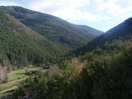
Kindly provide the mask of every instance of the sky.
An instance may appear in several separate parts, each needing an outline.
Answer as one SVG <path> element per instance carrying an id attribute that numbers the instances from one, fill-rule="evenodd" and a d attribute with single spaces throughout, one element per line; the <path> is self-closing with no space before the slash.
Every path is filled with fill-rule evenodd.
<path id="1" fill-rule="evenodd" d="M 127 19 L 127 18 L 132 17 L 132 0 L 0 0 L 0 6 L 19 6 L 44 13 L 50 14 L 58 17 L 72 23 L 77 24 L 83 25 L 87 25 L 105 32 Z"/>

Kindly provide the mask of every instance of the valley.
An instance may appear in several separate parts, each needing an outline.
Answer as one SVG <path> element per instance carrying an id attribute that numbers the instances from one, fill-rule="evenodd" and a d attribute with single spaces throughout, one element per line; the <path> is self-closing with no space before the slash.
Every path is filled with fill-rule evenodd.
<path id="1" fill-rule="evenodd" d="M 131 81 L 132 75 L 132 17 L 125 20 L 121 23 L 107 31 L 105 33 L 101 31 L 85 25 L 77 25 L 66 21 L 62 19 L 55 16 L 31 10 L 22 7 L 16 6 L 0 6 L 0 99 L 131 99 L 132 95 L 132 79 Z"/>

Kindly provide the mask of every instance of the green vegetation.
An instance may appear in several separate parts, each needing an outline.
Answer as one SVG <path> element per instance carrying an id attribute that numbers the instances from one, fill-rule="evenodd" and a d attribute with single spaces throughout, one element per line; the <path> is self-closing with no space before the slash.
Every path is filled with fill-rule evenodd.
<path id="1" fill-rule="evenodd" d="M 8 79 L 10 80 L 14 80 L 27 77 L 29 76 L 26 74 L 27 72 L 40 70 L 42 68 L 25 68 L 25 69 L 13 71 L 12 72 L 8 74 Z M 43 72 L 47 71 L 45 70 L 41 71 Z"/>
<path id="2" fill-rule="evenodd" d="M 112 33 L 108 33 L 109 37 L 111 35 L 110 39 L 106 40 L 107 35 L 100 36 L 98 42 L 98 38 L 88 43 L 88 46 L 92 46 L 93 43 L 93 47 L 88 49 L 88 53 L 85 49 L 79 50 L 81 53 L 81 50 L 84 54 L 78 56 L 70 59 L 63 60 L 57 64 L 61 70 L 59 70 L 55 66 L 51 69 L 50 69 L 48 73 L 54 73 L 50 76 L 46 76 L 43 74 L 36 75 L 34 78 L 30 78 L 25 81 L 15 92 L 9 95 L 8 94 L 9 99 L 12 99 L 20 97 L 28 98 L 29 97 L 32 99 L 43 99 L 41 98 L 50 99 L 130 99 L 131 95 L 132 88 L 131 87 L 132 83 L 131 82 L 131 75 L 132 68 L 131 70 L 132 62 L 132 46 L 131 35 L 132 31 L 129 27 L 125 26 L 130 22 L 126 21 L 125 20 L 125 25 L 121 29 L 127 30 L 128 28 L 129 28 L 129 31 L 126 31 L 126 35 L 124 30 L 120 35 L 117 30 L 118 35 L 114 34 L 116 36 L 113 36 L 113 32 Z M 101 38 L 106 39 L 102 42 Z"/>
<path id="3" fill-rule="evenodd" d="M 122 23 L 111 29 L 107 32 L 94 39 L 86 45 L 82 47 L 79 48 L 73 52 L 71 53 L 73 53 L 77 56 L 86 54 L 88 52 L 93 51 L 91 50 L 98 48 L 96 47 L 101 47 L 102 49 L 102 45 L 103 47 L 105 43 L 108 43 L 113 41 L 116 40 L 120 39 L 120 42 L 115 42 L 121 44 L 123 43 L 121 42 L 129 39 L 131 42 L 132 33 L 131 35 L 132 31 L 132 27 L 131 29 L 132 23 L 132 18 L 130 18 L 128 19 Z M 117 45 L 118 47 L 118 44 Z"/>
<path id="4" fill-rule="evenodd" d="M 132 95 L 132 58 L 132 17 L 114 28 L 91 41 L 86 45 L 79 48 L 75 51 L 70 52 L 70 54 L 65 57 L 61 57 L 72 49 L 84 44 L 91 39 L 85 40 L 85 37 L 94 37 L 91 35 L 85 33 L 89 27 L 81 26 L 76 26 L 68 23 L 55 17 L 21 8 L 22 7 L 1 7 L 1 9 L 5 8 L 4 12 L 5 11 L 16 18 L 14 20 L 12 17 L 1 11 L 0 22 L 0 61 L 1 65 L 0 75 L 0 79 L 2 79 L 0 87 L 0 98 L 7 99 L 46 99 L 130 99 Z M 34 66 L 41 66 L 41 68 L 29 68 L 27 67 Z M 17 19 L 23 23 L 18 22 Z M 82 33 L 83 35 L 77 34 Z M 68 34 L 67 37 L 64 35 Z M 84 39 L 84 41 L 80 41 Z M 25 25 L 21 24 L 24 23 Z"/>
<path id="5" fill-rule="evenodd" d="M 13 71 L 8 74 L 8 81 L 2 84 L 0 84 L 0 95 L 1 93 L 0 97 L 3 97 L 12 93 L 14 89 L 15 91 L 17 88 L 17 86 L 19 86 L 21 82 L 22 82 L 27 79 L 32 75 L 32 76 L 37 74 L 34 72 L 40 73 L 38 72 L 42 72 L 42 74 L 46 74 L 47 70 L 43 70 L 42 68 L 38 68 L 30 67 L 31 68 L 27 68 L 19 70 Z"/>
<path id="6" fill-rule="evenodd" d="M 10 81 L 12 82 L 8 82 L 0 85 L 0 89 L 2 90 L 13 86 L 15 85 L 17 81 Z"/>
<path id="7" fill-rule="evenodd" d="M 10 80 L 16 80 L 14 79 L 22 78 L 26 76 L 26 70 L 24 69 L 22 70 L 20 70 L 14 71 L 8 74 L 9 81 Z"/>
<path id="8" fill-rule="evenodd" d="M 32 64 L 32 65 L 41 66 L 47 68 L 48 68 L 49 65 L 54 63 L 58 61 L 61 57 L 65 55 L 70 51 L 76 48 L 85 44 L 96 36 L 92 34 L 92 29 L 94 32 L 98 30 L 96 30 L 92 28 L 90 29 L 91 31 L 89 32 L 80 28 L 79 28 L 75 25 L 69 23 L 56 17 L 50 15 L 44 14 L 19 7 L 0 7 L 1 11 L 0 22 L 1 27 L 0 28 L 0 46 L 1 44 L 0 51 L 0 62 L 3 66 L 7 66 L 11 65 L 16 66 L 19 68 L 22 66 L 26 66 Z M 97 31 L 101 34 L 103 32 Z"/>
<path id="9" fill-rule="evenodd" d="M 82 46 L 92 39 L 98 35 L 102 33 L 102 32 L 92 28 L 88 27 L 87 26 L 88 30 L 81 28 L 81 26 L 78 26 L 67 22 L 61 19 L 54 16 L 37 12 L 33 11 L 20 7 L 15 7 L 12 6 L 8 7 L 0 7 L 3 10 L 20 21 L 28 27 L 29 27 L 33 30 L 40 34 L 46 38 L 47 38 L 51 41 L 57 46 L 61 46 L 61 49 L 64 48 L 68 50 L 70 48 L 76 48 L 80 46 Z M 96 31 L 96 35 L 95 33 Z"/>
<path id="10" fill-rule="evenodd" d="M 25 98 L 29 97 L 35 99 L 41 98 L 50 99 L 77 99 L 129 99 L 130 97 L 129 92 L 130 92 L 127 85 L 127 79 L 131 79 L 127 77 L 128 73 L 128 69 L 131 63 L 132 66 L 131 58 L 132 60 L 132 47 L 130 48 L 125 50 L 118 55 L 117 55 L 113 58 L 108 60 L 107 62 L 107 58 L 103 60 L 99 60 L 100 56 L 98 56 L 88 63 L 84 69 L 79 73 L 76 68 L 72 64 L 67 62 L 67 64 L 68 68 L 64 70 L 64 71 L 56 75 L 49 78 L 42 75 L 37 75 L 34 79 L 30 79 L 26 80 L 24 84 L 20 86 L 20 87 L 14 94 L 10 95 L 11 99 L 17 98 L 20 97 L 25 97 Z M 63 64 L 66 65 L 66 63 Z M 70 64 L 70 69 L 69 67 Z"/>
<path id="11" fill-rule="evenodd" d="M 13 87 L 12 87 L 8 89 L 6 89 L 2 91 L 0 91 L 0 98 L 7 96 L 12 93 L 11 92 L 11 91 L 17 89 L 17 87 L 15 86 Z"/>
<path id="12" fill-rule="evenodd" d="M 54 62 L 56 58 L 61 56 L 63 52 L 60 48 L 55 45 L 54 45 L 48 40 L 25 26 L 16 20 L 9 16 L 3 12 L 1 10 L 0 23 L 1 27 L 0 28 L 0 62 L 2 65 L 3 66 L 7 66 L 12 65 L 20 67 L 22 66 L 26 66 L 29 64 L 45 66 L 45 64 L 49 65 L 47 64 Z"/>

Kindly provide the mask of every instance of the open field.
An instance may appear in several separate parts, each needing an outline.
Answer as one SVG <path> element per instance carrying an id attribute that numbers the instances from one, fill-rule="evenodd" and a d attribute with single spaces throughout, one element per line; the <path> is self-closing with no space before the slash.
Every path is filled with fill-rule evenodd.
<path id="1" fill-rule="evenodd" d="M 2 98 L 4 96 L 11 94 L 12 91 L 18 88 L 16 87 L 18 86 L 13 86 L 13 87 L 6 89 L 2 91 L 0 91 L 0 98 Z"/>
<path id="2" fill-rule="evenodd" d="M 26 75 L 26 70 L 24 69 L 22 70 L 12 71 L 12 72 L 8 74 L 8 78 L 9 80 L 13 80 L 25 77 Z"/>
<path id="3" fill-rule="evenodd" d="M 19 83 L 23 81 L 29 77 L 29 75 L 27 75 L 27 73 L 35 71 L 42 71 L 40 72 L 45 73 L 48 71 L 41 68 L 37 68 L 31 67 L 33 68 L 27 68 L 19 70 L 13 71 L 8 74 L 8 77 L 9 81 L 2 84 L 0 84 L 0 98 L 11 93 L 11 91 L 16 89 L 19 84 Z"/>
<path id="4" fill-rule="evenodd" d="M 26 74 L 27 72 L 40 70 L 42 68 L 25 68 L 25 69 L 13 71 L 10 73 L 8 75 L 9 80 L 14 80 L 19 79 L 24 77 L 24 78 L 29 76 Z"/>

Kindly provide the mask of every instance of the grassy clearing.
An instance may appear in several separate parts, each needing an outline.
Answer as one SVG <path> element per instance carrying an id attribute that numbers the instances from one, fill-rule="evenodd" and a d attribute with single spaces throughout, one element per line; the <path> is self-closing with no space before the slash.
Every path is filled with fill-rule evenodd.
<path id="1" fill-rule="evenodd" d="M 18 82 L 20 82 L 28 78 L 29 77 L 24 77 L 26 78 L 22 78 L 17 80 L 10 81 L 6 83 L 0 85 L 0 90 L 3 90 L 14 86 L 18 86 L 16 85 L 20 83 Z"/>
<path id="2" fill-rule="evenodd" d="M 12 71 L 12 72 L 8 74 L 9 81 L 10 80 L 15 80 L 19 78 L 22 78 L 26 76 L 26 70 L 24 69 L 22 70 Z"/>
<path id="3" fill-rule="evenodd" d="M 45 69 L 40 72 L 44 73 L 47 73 L 48 71 L 48 69 Z"/>
<path id="4" fill-rule="evenodd" d="M 9 80 L 14 80 L 26 77 L 28 77 L 26 74 L 26 72 L 33 71 L 41 69 L 42 68 L 29 68 L 25 69 L 13 71 L 10 73 L 8 75 Z"/>
<path id="5" fill-rule="evenodd" d="M 33 68 L 27 68 L 20 70 L 13 71 L 8 74 L 8 77 L 9 81 L 5 83 L 0 85 L 0 98 L 7 95 L 11 93 L 10 91 L 16 89 L 18 85 L 18 83 L 19 85 L 21 81 L 23 81 L 29 77 L 30 76 L 26 74 L 27 72 L 34 71 L 38 71 L 38 70 L 42 72 L 43 73 L 45 73 L 49 70 L 44 70 L 41 68 L 35 68 L 31 67 Z"/>
<path id="6" fill-rule="evenodd" d="M 16 80 L 11 81 L 0 85 L 0 98 L 1 98 L 12 93 L 13 90 L 17 89 L 17 85 L 22 81 L 23 81 L 29 77 L 24 77 L 26 78 L 23 78 Z"/>
<path id="7" fill-rule="evenodd" d="M 19 84 L 19 82 L 24 80 L 29 77 L 28 76 L 26 73 L 26 72 L 35 71 L 40 69 L 42 68 L 28 68 L 26 69 L 25 69 L 13 71 L 12 72 L 8 74 L 9 82 L 7 82 L 3 84 L 0 85 L 0 90 L 3 89 L 5 89 L 13 86 Z"/>
<path id="8" fill-rule="evenodd" d="M 6 89 L 2 91 L 0 91 L 0 98 L 1 98 L 12 93 L 10 91 L 17 89 L 17 86 L 13 86 L 13 87 Z"/>
<path id="9" fill-rule="evenodd" d="M 1 90 L 14 86 L 16 83 L 16 81 L 11 81 L 0 85 L 0 90 Z"/>
<path id="10" fill-rule="evenodd" d="M 37 68 L 27 68 L 29 69 L 25 69 L 13 71 L 12 72 L 8 74 L 9 82 L 7 82 L 3 84 L 0 85 L 0 90 L 8 88 L 13 86 L 19 84 L 19 82 L 24 80 L 29 77 L 28 76 L 27 74 L 26 76 L 26 71 L 33 71 L 39 69 Z"/>
<path id="11" fill-rule="evenodd" d="M 37 68 L 32 67 L 31 69 L 31 67 L 26 69 L 29 71 L 33 71 L 38 70 L 42 70 L 42 68 L 37 67 L 39 68 L 35 67 Z"/>

